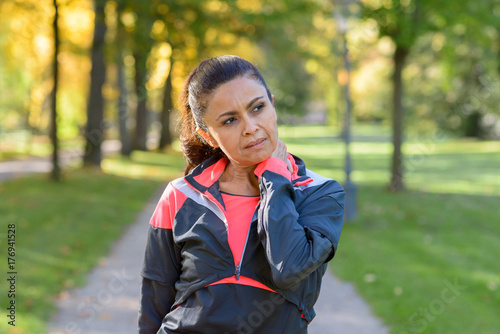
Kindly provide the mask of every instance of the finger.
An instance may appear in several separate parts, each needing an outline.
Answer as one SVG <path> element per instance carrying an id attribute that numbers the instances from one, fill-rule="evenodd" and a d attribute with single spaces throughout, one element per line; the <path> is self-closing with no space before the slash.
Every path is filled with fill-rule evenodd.
<path id="1" fill-rule="evenodd" d="M 292 172 L 293 174 L 293 168 L 290 161 L 287 159 L 287 167 L 291 174 Z"/>

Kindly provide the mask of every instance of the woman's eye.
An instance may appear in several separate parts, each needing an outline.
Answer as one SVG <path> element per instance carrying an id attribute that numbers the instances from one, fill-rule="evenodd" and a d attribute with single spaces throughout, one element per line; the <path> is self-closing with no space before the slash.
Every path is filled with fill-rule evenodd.
<path id="1" fill-rule="evenodd" d="M 253 110 L 253 111 L 257 112 L 261 110 L 264 106 L 264 105 L 265 104 L 261 103 L 256 106 L 255 107 Z"/>
<path id="2" fill-rule="evenodd" d="M 232 117 L 224 121 L 223 125 L 224 123 L 224 125 L 233 123 L 235 120 L 235 119 L 236 118 Z"/>

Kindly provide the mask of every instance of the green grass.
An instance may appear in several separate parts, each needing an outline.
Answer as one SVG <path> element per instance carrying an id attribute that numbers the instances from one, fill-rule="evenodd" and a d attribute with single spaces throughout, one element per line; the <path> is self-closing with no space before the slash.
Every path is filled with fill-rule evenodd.
<path id="1" fill-rule="evenodd" d="M 500 142 L 490 141 L 483 142 L 460 139 L 451 139 L 447 140 L 430 138 L 426 141 L 412 142 L 406 143 L 403 149 L 404 157 L 405 181 L 409 189 L 442 193 L 457 193 L 500 196 Z M 344 180 L 345 147 L 338 135 L 338 130 L 326 127 L 296 127 L 280 129 L 280 135 L 287 145 L 290 152 L 295 153 L 305 160 L 308 166 L 321 174 L 340 180 Z M 354 132 L 354 141 L 350 147 L 354 168 L 350 178 L 356 183 L 386 186 L 390 179 L 390 171 L 392 152 L 392 148 L 385 130 L 381 130 L 382 134 L 378 136 L 372 133 L 373 129 L 364 129 L 358 131 L 355 127 Z M 359 135 L 359 131 L 364 135 Z"/>
<path id="2" fill-rule="evenodd" d="M 391 329 L 391 333 L 497 333 L 500 326 L 500 274 L 499 270 L 500 246 L 498 239 L 500 232 L 500 142 L 483 142 L 456 139 L 409 142 L 404 146 L 407 192 L 394 194 L 387 191 L 392 150 L 385 131 L 381 136 L 354 128 L 355 141 L 351 147 L 354 169 L 352 176 L 358 187 L 358 218 L 352 222 L 345 223 L 338 254 L 332 263 L 333 272 L 342 279 L 353 282 L 360 293 L 371 305 L 374 311 Z M 343 170 L 345 149 L 334 130 L 326 128 L 297 127 L 280 131 L 290 151 L 302 157 L 309 168 L 342 182 L 345 178 Z M 450 290 L 450 285 L 458 285 L 458 290 Z"/>
<path id="3" fill-rule="evenodd" d="M 185 160 L 181 153 L 176 150 L 171 149 L 166 153 L 148 152 L 134 151 L 129 159 L 118 155 L 114 155 L 104 159 L 102 166 L 103 170 L 108 173 L 125 177 L 146 179 L 153 180 L 158 180 L 162 181 L 176 178 L 183 174 L 184 169 L 186 165 Z"/>
<path id="4" fill-rule="evenodd" d="M 19 160 L 31 157 L 42 157 L 50 155 L 52 152 L 52 147 L 49 139 L 47 136 L 35 135 L 30 135 L 28 131 L 17 131 L 19 132 L 5 133 L 0 133 L 0 161 L 5 160 Z M 72 138 L 74 139 L 60 140 L 59 144 L 60 146 L 60 151 L 73 151 L 84 146 L 81 138 Z"/>
<path id="5" fill-rule="evenodd" d="M 7 326 L 4 310 L 0 327 L 0 332 L 17 333 L 45 333 L 47 322 L 54 310 L 54 303 L 58 294 L 65 289 L 80 286 L 85 283 L 86 275 L 110 249 L 110 245 L 123 233 L 126 226 L 133 222 L 136 216 L 153 193 L 176 172 L 168 167 L 146 170 L 147 175 L 136 174 L 132 177 L 117 176 L 121 172 L 112 167 L 119 164 L 122 169 L 139 164 L 154 164 L 161 165 L 160 155 L 151 154 L 149 162 L 147 153 L 139 153 L 135 161 L 135 154 L 130 161 L 116 158 L 106 159 L 107 174 L 85 170 L 76 170 L 65 173 L 65 181 L 60 184 L 49 182 L 46 174 L 17 179 L 0 184 L 0 213 L 2 229 L 0 236 L 0 245 L 4 261 L 4 272 L 6 272 L 7 230 L 8 224 L 16 224 L 16 253 L 17 289 L 16 302 L 17 310 L 16 327 Z M 2 308 L 10 302 L 3 288 L 0 297 L 0 304 Z M 168 166 L 167 156 L 163 154 L 163 159 Z"/>
<path id="6" fill-rule="evenodd" d="M 420 191 L 411 191 L 397 195 L 386 192 L 383 188 L 375 186 L 359 186 L 359 219 L 345 225 L 337 258 L 332 262 L 334 272 L 344 280 L 354 281 L 359 292 L 370 302 L 375 312 L 389 324 L 393 333 L 496 333 L 500 327 L 500 275 L 498 269 L 500 249 L 498 238 L 500 234 L 498 197 L 477 195 L 449 194 L 445 195 Z M 457 293 L 445 292 L 448 286 L 446 282 L 457 283 L 466 287 Z"/>

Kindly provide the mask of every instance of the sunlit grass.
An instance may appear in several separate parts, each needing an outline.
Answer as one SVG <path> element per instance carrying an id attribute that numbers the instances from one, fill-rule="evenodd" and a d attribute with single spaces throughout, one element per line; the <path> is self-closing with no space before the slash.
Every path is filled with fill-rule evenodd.
<path id="1" fill-rule="evenodd" d="M 131 154 L 130 158 L 123 157 L 119 155 L 114 155 L 106 157 L 102 163 L 102 167 L 105 172 L 111 174 L 125 177 L 147 179 L 152 180 L 163 181 L 176 178 L 182 175 L 185 167 L 185 161 L 181 153 L 171 150 L 168 154 L 164 153 L 145 152 L 135 151 Z"/>
<path id="2" fill-rule="evenodd" d="M 411 191 L 401 194 L 392 194 L 379 186 L 359 186 L 359 217 L 355 221 L 345 224 L 337 256 L 332 263 L 333 270 L 342 279 L 355 282 L 357 289 L 369 302 L 375 311 L 391 328 L 391 333 L 496 333 L 500 325 L 498 314 L 500 310 L 500 274 L 497 269 L 500 250 L 497 237 L 500 232 L 500 226 L 497 222 L 500 216 L 499 197 L 475 195 L 437 194 L 418 191 Z M 456 295 L 449 291 L 448 283 L 462 287 Z M 447 299 L 441 300 L 444 293 Z"/>
<path id="3" fill-rule="evenodd" d="M 404 157 L 403 161 L 405 182 L 408 188 L 415 190 L 422 190 L 431 192 L 500 195 L 500 142 L 492 141 L 476 141 L 465 139 L 442 139 L 433 141 L 411 142 L 405 143 L 403 147 Z M 345 145 L 334 128 L 327 127 L 323 129 L 316 127 L 295 127 L 279 130 L 290 152 L 297 154 L 310 165 L 327 176 L 341 181 L 345 180 Z M 364 184 L 388 184 L 391 176 L 392 147 L 387 137 L 383 134 L 377 137 L 373 126 L 370 131 L 366 126 L 361 128 L 355 127 L 353 131 L 353 141 L 350 146 L 353 166 L 351 178 L 354 182 Z M 370 136 L 365 135 L 362 131 L 368 131 Z"/>
<path id="4" fill-rule="evenodd" d="M 33 136 L 29 134 L 29 131 L 17 131 L 19 132 L 7 133 L 0 133 L 0 161 L 5 160 L 9 160 L 16 159 L 14 160 L 24 159 L 30 157 L 44 157 L 50 155 L 52 152 L 52 146 L 48 137 L 46 136 Z M 68 150 L 73 151 L 76 149 L 83 147 L 83 143 L 82 138 L 75 137 L 70 139 L 60 140 L 59 145 L 59 151 Z"/>

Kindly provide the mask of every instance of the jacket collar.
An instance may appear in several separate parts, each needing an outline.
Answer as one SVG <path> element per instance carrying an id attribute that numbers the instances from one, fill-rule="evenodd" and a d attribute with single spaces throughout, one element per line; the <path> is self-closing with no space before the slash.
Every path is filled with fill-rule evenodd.
<path id="1" fill-rule="evenodd" d="M 224 157 L 219 159 L 215 157 L 211 157 L 200 164 L 189 174 L 185 178 L 186 182 L 201 193 L 209 192 L 214 197 L 218 199 L 220 196 L 218 189 L 219 178 L 225 169 L 229 161 L 227 157 Z M 306 166 L 302 159 L 289 153 L 288 160 L 291 162 L 293 170 L 291 183 L 295 186 L 302 185 L 312 182 L 312 179 L 306 175 Z"/>
<path id="2" fill-rule="evenodd" d="M 305 185 L 313 181 L 313 179 L 307 175 L 306 171 L 306 167 L 304 161 L 298 157 L 289 153 L 288 155 L 288 159 L 291 163 L 293 171 L 292 176 L 292 184 L 295 186 Z"/>

